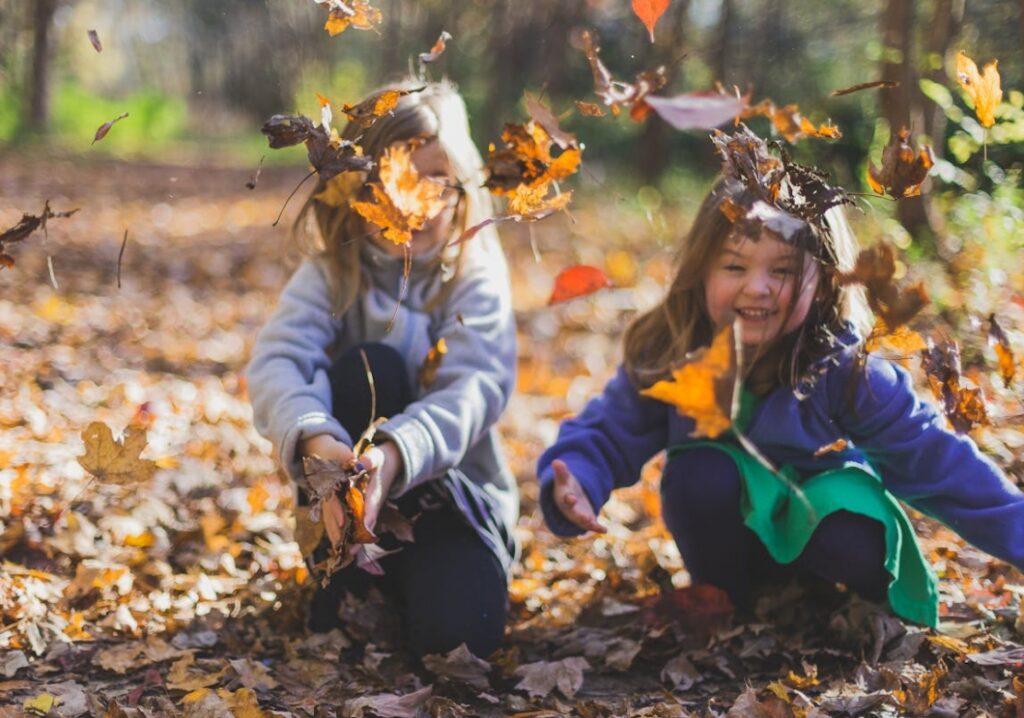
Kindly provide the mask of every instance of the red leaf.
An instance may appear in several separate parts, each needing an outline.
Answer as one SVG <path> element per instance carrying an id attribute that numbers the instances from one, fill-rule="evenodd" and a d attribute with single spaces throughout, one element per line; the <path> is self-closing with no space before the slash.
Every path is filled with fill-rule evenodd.
<path id="1" fill-rule="evenodd" d="M 612 282 L 603 271 L 595 267 L 584 265 L 576 265 L 563 270 L 556 278 L 554 288 L 548 302 L 549 305 L 565 301 L 590 294 L 605 288 L 612 286 Z"/>
<path id="2" fill-rule="evenodd" d="M 654 30 L 655 26 L 670 4 L 670 0 L 632 0 L 632 7 L 634 12 L 647 28 L 649 32 L 651 42 L 654 43 Z"/>
<path id="3" fill-rule="evenodd" d="M 696 129 L 711 129 L 735 118 L 747 106 L 749 97 L 739 97 L 713 92 L 684 94 L 673 97 L 646 96 L 645 102 L 664 120 L 679 130 Z"/>

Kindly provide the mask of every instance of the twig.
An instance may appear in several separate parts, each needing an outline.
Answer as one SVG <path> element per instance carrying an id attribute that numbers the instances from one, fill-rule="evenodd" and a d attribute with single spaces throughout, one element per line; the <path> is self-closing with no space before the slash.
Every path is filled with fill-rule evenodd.
<path id="1" fill-rule="evenodd" d="M 121 289 L 121 276 L 122 260 L 128 238 L 128 230 L 125 229 L 122 243 L 119 252 L 117 266 L 117 288 Z"/>
<path id="2" fill-rule="evenodd" d="M 316 168 L 308 173 L 296 186 L 286 199 L 276 219 L 272 224 L 273 227 L 276 227 L 280 221 L 287 206 L 293 196 L 306 181 L 317 173 Z"/>
<path id="3" fill-rule="evenodd" d="M 54 289 L 55 290 L 59 291 L 59 287 L 56 278 L 53 265 L 52 259 L 52 255 L 47 254 L 47 264 L 51 283 Z"/>

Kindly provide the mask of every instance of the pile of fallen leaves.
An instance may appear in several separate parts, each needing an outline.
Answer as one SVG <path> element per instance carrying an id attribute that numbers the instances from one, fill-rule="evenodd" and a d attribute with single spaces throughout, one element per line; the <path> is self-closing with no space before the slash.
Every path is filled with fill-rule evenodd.
<path id="1" fill-rule="evenodd" d="M 634 242 L 657 229 L 606 200 L 578 203 L 572 224 L 507 224 L 521 346 L 519 390 L 500 425 L 524 498 L 519 534 L 524 556 L 512 580 L 509 632 L 503 650 L 483 661 L 461 649 L 417 663 L 401 652 L 393 608 L 379 600 L 347 605 L 344 630 L 313 636 L 303 626 L 311 582 L 295 541 L 292 491 L 275 473 L 269 445 L 253 431 L 242 370 L 256 332 L 272 308 L 292 265 L 284 230 L 269 227 L 300 172 L 266 169 L 257 194 L 245 189 L 248 171 L 81 164 L 8 156 L 0 169 L 0 226 L 14 226 L 25 208 L 48 196 L 54 209 L 84 208 L 56 223 L 1 276 L 0 331 L 0 556 L 0 716 L 313 715 L 374 716 L 788 716 L 998 713 L 1024 703 L 1019 680 L 1022 578 L 926 520 L 918 520 L 926 551 L 944 579 L 941 630 L 914 628 L 829 586 L 784 587 L 766 594 L 751 613 L 737 614 L 720 592 L 690 586 L 677 552 L 659 520 L 656 461 L 637 487 L 617 494 L 603 512 L 610 533 L 563 543 L 544 531 L 537 506 L 533 464 L 562 419 L 598 391 L 613 369 L 621 327 L 634 312 L 656 301 L 669 274 L 668 251 Z M 553 308 L 547 304 L 560 267 L 578 263 L 597 267 L 616 287 Z M 963 371 L 999 411 L 1014 395 L 992 371 Z M 1011 470 L 1016 429 L 990 444 Z M 1011 304 L 1007 327 L 1023 326 L 1020 304 Z M 984 326 L 970 348 L 986 352 Z M 1004 331 L 1008 347 L 1021 337 Z"/>

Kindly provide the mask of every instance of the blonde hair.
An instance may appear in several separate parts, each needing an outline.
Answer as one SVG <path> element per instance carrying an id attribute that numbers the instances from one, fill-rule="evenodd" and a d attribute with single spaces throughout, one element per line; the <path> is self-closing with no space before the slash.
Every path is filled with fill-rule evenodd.
<path id="1" fill-rule="evenodd" d="M 493 208 L 490 196 L 483 185 L 485 179 L 482 159 L 471 138 L 466 107 L 455 86 L 447 81 L 428 83 L 408 79 L 375 90 L 367 99 L 377 98 L 389 90 L 408 91 L 391 111 L 378 119 L 367 129 L 350 120 L 341 133 L 342 139 L 358 143 L 366 155 L 378 160 L 392 143 L 420 139 L 436 139 L 444 152 L 460 188 L 461 196 L 453 226 L 453 237 L 492 216 Z M 366 286 L 361 260 L 364 246 L 371 234 L 362 218 L 343 200 L 340 207 L 317 200 L 317 196 L 327 185 L 322 178 L 304 204 L 293 225 L 292 233 L 301 248 L 319 257 L 326 269 L 332 288 L 333 311 L 339 316 L 349 309 Z M 456 249 L 439 251 L 432 266 L 438 270 L 446 263 L 454 263 L 452 276 L 458 276 L 463 244 Z M 436 306 L 450 286 L 449 281 L 429 303 Z M 353 198 L 365 189 L 366 183 L 353 182 L 351 193 Z M 318 230 L 314 236 L 309 227 L 310 212 Z M 373 180 L 377 174 L 375 170 L 365 180 Z M 493 228 L 486 228 L 483 233 L 494 233 Z"/>
<path id="2" fill-rule="evenodd" d="M 745 188 L 737 180 L 720 177 L 702 202 L 692 225 L 677 249 L 675 260 L 676 271 L 665 297 L 658 305 L 637 317 L 626 330 L 623 341 L 625 367 L 633 382 L 642 388 L 668 376 L 689 352 L 710 344 L 714 329 L 708 314 L 705 298 L 705 279 L 735 226 L 722 210 L 726 200 L 735 201 L 744 194 Z M 825 353 L 833 337 L 843 331 L 849 321 L 863 336 L 871 327 L 871 316 L 861 287 L 841 286 L 837 274 L 852 270 L 858 253 L 857 243 L 841 207 L 833 207 L 825 213 L 826 231 L 818 232 L 822 250 L 814 254 L 822 266 L 819 275 L 818 297 L 798 333 L 788 367 L 779 364 L 780 379 L 793 385 L 811 362 Z"/>

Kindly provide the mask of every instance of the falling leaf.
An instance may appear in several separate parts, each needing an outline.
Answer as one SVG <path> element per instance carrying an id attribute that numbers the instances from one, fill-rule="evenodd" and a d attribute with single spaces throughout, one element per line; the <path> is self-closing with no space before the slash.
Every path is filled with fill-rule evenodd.
<path id="1" fill-rule="evenodd" d="M 819 448 L 813 454 L 814 458 L 819 458 L 831 453 L 840 453 L 846 450 L 849 442 L 844 438 L 839 438 L 834 441 Z"/>
<path id="2" fill-rule="evenodd" d="M 610 107 L 613 115 L 618 116 L 623 106 L 628 107 L 632 119 L 639 122 L 645 118 L 652 108 L 644 102 L 647 95 L 657 91 L 667 83 L 667 76 L 664 67 L 639 73 L 632 84 L 616 81 L 598 56 L 600 49 L 596 37 L 586 30 L 582 35 L 583 47 L 592 71 L 596 93 L 605 105 Z"/>
<path id="3" fill-rule="evenodd" d="M 740 97 L 714 92 L 680 94 L 673 97 L 646 96 L 645 102 L 664 120 L 678 130 L 699 129 L 709 130 L 733 119 L 741 113 L 750 97 Z"/>
<path id="4" fill-rule="evenodd" d="M 898 81 L 879 80 L 861 83 L 841 89 L 832 91 L 829 95 L 833 97 L 843 96 L 864 90 L 877 88 L 884 89 L 892 89 L 900 86 Z"/>
<path id="5" fill-rule="evenodd" d="M 572 199 L 572 192 L 563 192 L 547 197 L 551 185 L 549 181 L 533 187 L 525 184 L 519 185 L 509 198 L 508 206 L 509 214 L 518 221 L 525 219 L 536 220 L 542 219 L 557 211 L 564 210 Z"/>
<path id="6" fill-rule="evenodd" d="M 423 228 L 426 223 L 445 208 L 446 203 L 442 196 L 445 187 L 438 182 L 420 178 L 413 163 L 410 149 L 407 144 L 399 143 L 388 148 L 380 159 L 379 182 L 369 182 L 373 195 L 373 202 L 352 201 L 350 206 L 367 221 L 381 228 L 383 236 L 397 245 L 406 244 L 412 239 L 412 232 Z"/>
<path id="7" fill-rule="evenodd" d="M 909 356 L 926 348 L 926 341 L 919 333 L 910 329 L 905 325 L 899 326 L 892 330 L 888 328 L 883 320 L 879 319 L 865 342 L 865 351 L 873 352 L 883 348 L 903 356 Z"/>
<path id="8" fill-rule="evenodd" d="M 371 97 L 356 105 L 343 105 L 342 110 L 348 117 L 350 121 L 359 124 L 363 129 L 367 129 L 371 126 L 381 117 L 391 112 L 396 106 L 401 97 L 423 91 L 426 86 L 408 90 L 387 90 Z"/>
<path id="9" fill-rule="evenodd" d="M 98 53 L 102 52 L 102 45 L 96 29 L 91 29 L 86 32 L 91 43 L 94 48 Z"/>
<path id="10" fill-rule="evenodd" d="M 130 113 L 126 112 L 114 118 L 114 119 L 103 124 L 97 129 L 93 140 L 91 144 L 94 144 L 98 141 L 102 140 L 108 133 L 114 124 L 128 117 Z"/>
<path id="11" fill-rule="evenodd" d="M 959 348 L 956 342 L 946 342 L 936 345 L 929 341 L 929 345 L 922 353 L 922 366 L 934 394 L 941 404 L 947 418 L 958 433 L 966 433 L 976 426 L 989 424 L 986 406 L 979 390 L 961 386 L 961 368 Z"/>
<path id="12" fill-rule="evenodd" d="M 637 17 L 640 19 L 648 30 L 651 43 L 655 42 L 654 32 L 655 26 L 670 4 L 671 0 L 632 0 L 632 8 Z"/>
<path id="13" fill-rule="evenodd" d="M 605 288 L 612 286 L 612 282 L 602 270 L 596 267 L 584 265 L 577 265 L 562 270 L 556 277 L 553 289 L 548 301 L 549 305 L 567 301 L 571 299 L 588 295 Z"/>
<path id="14" fill-rule="evenodd" d="M 604 117 L 606 114 L 605 110 L 598 104 L 576 100 L 575 104 L 577 108 L 583 116 L 594 117 Z"/>
<path id="15" fill-rule="evenodd" d="M 32 233 L 41 228 L 45 231 L 49 219 L 70 217 L 78 211 L 78 209 L 54 213 L 50 208 L 49 200 L 45 200 L 41 214 L 37 216 L 24 214 L 17 224 L 0 234 L 0 268 L 6 267 L 10 268 L 14 266 L 14 259 L 5 253 L 5 245 L 25 240 Z"/>
<path id="16" fill-rule="evenodd" d="M 120 485 L 145 482 L 151 478 L 157 467 L 154 462 L 140 458 L 140 454 L 146 447 L 146 431 L 130 426 L 125 430 L 122 441 L 115 441 L 110 427 L 101 422 L 92 422 L 83 431 L 81 436 L 85 445 L 85 454 L 78 458 L 78 463 L 87 471 L 102 482 Z"/>
<path id="17" fill-rule="evenodd" d="M 349 26 L 362 30 L 372 30 L 383 21 L 382 14 L 380 10 L 371 6 L 367 0 L 351 0 L 351 2 L 344 2 L 340 0 L 315 0 L 320 4 L 329 6 L 329 15 L 324 28 L 332 37 L 345 31 Z"/>
<path id="18" fill-rule="evenodd" d="M 251 190 L 254 190 L 256 187 L 258 182 L 265 156 L 261 156 L 261 158 L 259 162 L 256 170 L 254 174 L 250 180 L 246 182 L 246 187 Z"/>
<path id="19" fill-rule="evenodd" d="M 343 172 L 369 172 L 375 164 L 372 159 L 364 155 L 360 146 L 350 141 L 340 139 L 334 130 L 329 132 L 305 116 L 274 115 L 261 127 L 261 132 L 267 136 L 270 148 L 277 149 L 302 143 L 306 145 L 309 162 L 324 182 Z"/>
<path id="20" fill-rule="evenodd" d="M 582 686 L 584 679 L 584 671 L 590 669 L 590 665 L 585 658 L 575 656 L 552 662 L 540 661 L 519 666 L 514 673 L 522 678 L 515 688 L 526 692 L 530 697 L 544 697 L 557 687 L 564 697 L 571 700 Z"/>
<path id="21" fill-rule="evenodd" d="M 880 242 L 874 246 L 861 251 L 851 272 L 840 275 L 839 280 L 842 284 L 860 283 L 865 286 L 870 307 L 879 317 L 890 332 L 909 321 L 920 312 L 929 300 L 922 282 L 903 289 L 893 283 L 896 269 L 895 250 L 887 242 Z"/>
<path id="22" fill-rule="evenodd" d="M 817 126 L 802 115 L 797 104 L 788 104 L 778 108 L 771 99 L 765 99 L 755 105 L 747 107 L 740 113 L 738 119 L 747 119 L 760 116 L 766 117 L 771 121 L 773 131 L 781 135 L 790 143 L 795 143 L 806 137 L 830 139 L 838 139 L 842 137 L 842 133 L 838 127 L 829 123 Z"/>
<path id="23" fill-rule="evenodd" d="M 542 103 L 539 98 L 527 92 L 525 96 L 525 101 L 527 112 L 532 120 L 543 127 L 554 142 L 564 149 L 578 144 L 575 135 L 563 131 L 559 126 L 559 121 L 548 107 Z"/>
<path id="24" fill-rule="evenodd" d="M 882 166 L 880 170 L 869 160 L 867 179 L 872 190 L 879 194 L 888 194 L 896 199 L 920 195 L 922 185 L 934 163 L 934 157 L 931 147 L 924 146 L 916 154 L 909 141 L 910 131 L 904 126 L 893 138 L 882 154 Z"/>
<path id="25" fill-rule="evenodd" d="M 418 372 L 418 377 L 420 385 L 426 388 L 432 385 L 435 381 L 437 372 L 448 350 L 445 338 L 441 337 L 434 346 L 430 348 Z"/>
<path id="26" fill-rule="evenodd" d="M 682 366 L 672 371 L 672 380 L 661 380 L 639 393 L 675 406 L 680 414 L 693 418 L 696 424 L 691 436 L 698 437 L 716 438 L 732 426 L 733 393 L 736 375 L 735 348 L 735 332 L 731 323 L 718 333 L 709 347 L 705 347 L 692 354 Z"/>
<path id="27" fill-rule="evenodd" d="M 442 31 L 436 42 L 432 47 L 429 52 L 418 54 L 418 61 L 423 64 L 434 63 L 446 49 L 447 42 L 453 39 L 451 34 L 446 31 Z"/>
<path id="28" fill-rule="evenodd" d="M 1004 386 L 1009 387 L 1013 381 L 1016 371 L 1016 361 L 1008 338 L 1004 331 L 997 321 L 994 312 L 989 317 L 989 330 L 988 337 L 989 343 L 993 345 L 996 353 Z"/>
<path id="29" fill-rule="evenodd" d="M 998 68 L 998 60 L 993 60 L 985 65 L 980 75 L 974 61 L 961 50 L 957 56 L 957 78 L 960 85 L 968 94 L 974 104 L 976 114 L 982 126 L 986 128 L 991 127 L 995 122 L 994 112 L 1001 102 L 1003 96 Z"/>
<path id="30" fill-rule="evenodd" d="M 578 170 L 581 160 L 581 150 L 572 144 L 556 155 L 553 151 L 553 145 L 557 144 L 549 133 L 539 122 L 532 120 L 524 124 L 506 124 L 501 137 L 503 145 L 499 148 L 491 146 L 486 165 L 488 176 L 485 184 L 492 193 L 499 195 L 513 195 L 523 184 L 530 189 L 546 183 L 559 181 L 572 175 Z"/>

